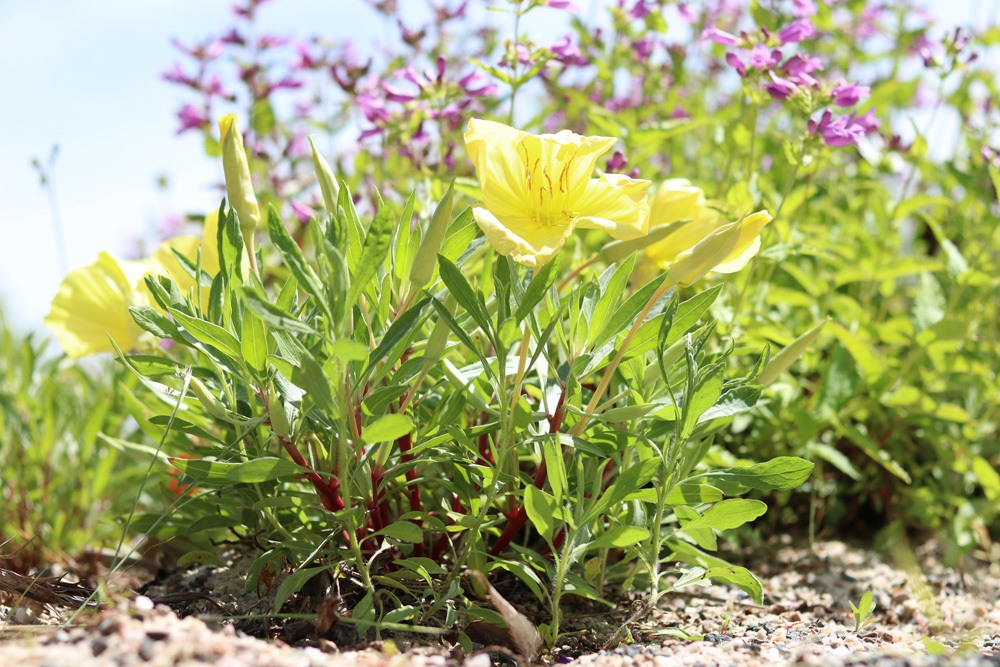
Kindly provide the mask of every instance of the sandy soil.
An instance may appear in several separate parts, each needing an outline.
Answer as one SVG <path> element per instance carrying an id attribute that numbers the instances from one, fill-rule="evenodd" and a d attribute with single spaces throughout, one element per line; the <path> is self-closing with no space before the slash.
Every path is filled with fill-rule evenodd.
<path id="1" fill-rule="evenodd" d="M 725 586 L 695 587 L 665 598 L 657 610 L 619 632 L 642 600 L 623 600 L 613 612 L 573 603 L 567 610 L 566 635 L 561 645 L 535 659 L 536 663 L 607 667 L 701 665 L 1000 665 L 1000 563 L 982 564 L 965 573 L 946 569 L 936 562 L 930 547 L 902 559 L 904 568 L 869 550 L 831 541 L 806 547 L 775 543 L 760 549 L 755 562 L 746 563 L 764 582 L 765 604 L 756 606 L 741 591 Z M 66 616 L 51 605 L 0 606 L 0 665 L 89 667 L 110 665 L 339 666 L 423 665 L 480 667 L 527 664 L 503 633 L 476 634 L 485 643 L 468 655 L 446 635 L 417 644 L 406 636 L 357 646 L 343 626 L 319 636 L 312 618 L 280 624 L 258 620 L 231 620 L 232 615 L 265 612 L 267 604 L 243 589 L 241 575 L 249 559 L 239 559 L 226 568 L 202 567 L 179 573 L 146 589 L 148 597 L 172 596 L 174 609 L 143 596 L 61 628 L 53 624 Z M 871 623 L 856 633 L 848 601 L 856 602 L 870 589 L 877 605 Z M 603 647 L 615 632 L 626 640 L 614 647 Z M 245 633 L 275 637 L 261 640 Z"/>

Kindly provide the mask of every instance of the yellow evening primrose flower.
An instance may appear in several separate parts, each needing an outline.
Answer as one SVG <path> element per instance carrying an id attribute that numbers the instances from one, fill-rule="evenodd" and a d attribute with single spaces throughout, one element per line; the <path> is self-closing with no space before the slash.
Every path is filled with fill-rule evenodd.
<path id="1" fill-rule="evenodd" d="M 760 249 L 760 232 L 772 219 L 767 211 L 759 211 L 733 222 L 725 212 L 725 205 L 720 202 L 706 201 L 701 190 L 682 179 L 671 179 L 661 184 L 652 198 L 650 221 L 652 227 L 666 225 L 671 229 L 665 237 L 647 246 L 644 254 L 661 269 L 667 270 L 670 280 L 677 285 L 688 286 L 710 273 L 733 273 L 743 268 Z"/>
<path id="2" fill-rule="evenodd" d="M 69 357 L 80 357 L 113 350 L 109 336 L 126 352 L 152 344 L 152 337 L 135 324 L 128 310 L 130 306 L 154 305 L 144 284 L 144 277 L 155 268 L 150 260 L 131 261 L 120 260 L 103 251 L 94 263 L 71 271 L 62 282 L 44 321 Z"/>
<path id="3" fill-rule="evenodd" d="M 617 142 L 614 138 L 581 136 L 567 130 L 554 134 L 533 135 L 496 122 L 471 118 L 465 137 L 466 146 L 480 180 L 483 204 L 473 208 L 474 218 L 498 253 L 510 256 L 519 263 L 538 267 L 553 258 L 576 227 L 605 230 L 617 239 L 636 238 L 646 234 L 649 214 L 647 189 L 651 182 L 618 174 L 602 174 L 592 179 L 598 158 Z"/>

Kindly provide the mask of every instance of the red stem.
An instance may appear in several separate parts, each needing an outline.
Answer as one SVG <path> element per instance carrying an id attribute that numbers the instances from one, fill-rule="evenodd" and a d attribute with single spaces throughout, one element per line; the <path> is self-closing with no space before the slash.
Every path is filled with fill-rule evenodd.
<path id="1" fill-rule="evenodd" d="M 279 436 L 279 440 L 286 451 L 295 463 L 310 470 L 301 474 L 312 483 L 324 507 L 330 511 L 337 511 L 346 507 L 338 491 L 339 483 L 331 479 L 331 484 L 327 484 L 318 473 L 311 469 L 307 462 L 297 448 L 294 443 L 283 437 Z"/>

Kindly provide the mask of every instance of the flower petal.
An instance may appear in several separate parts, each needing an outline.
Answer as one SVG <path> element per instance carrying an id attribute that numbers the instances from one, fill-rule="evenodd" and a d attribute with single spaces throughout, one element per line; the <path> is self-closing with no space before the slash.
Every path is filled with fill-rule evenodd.
<path id="1" fill-rule="evenodd" d="M 650 202 L 650 226 L 655 226 L 672 223 L 682 220 L 690 220 L 697 217 L 705 201 L 703 191 L 690 183 L 687 179 L 669 179 L 662 182 L 657 188 Z"/>
<path id="2" fill-rule="evenodd" d="M 79 357 L 113 350 L 108 336 L 126 351 L 139 347 L 143 333 L 131 318 L 127 308 L 132 305 L 142 305 L 144 300 L 135 292 L 134 285 L 144 274 L 141 269 L 145 262 L 120 262 L 106 252 L 102 252 L 94 263 L 71 271 L 62 282 L 52 302 L 50 311 L 44 321 L 69 357 Z"/>
<path id="3" fill-rule="evenodd" d="M 480 207 L 473 207 L 474 218 L 498 254 L 509 255 L 517 262 L 531 266 L 539 266 L 551 260 L 563 245 L 575 226 L 575 221 L 571 220 L 565 225 L 556 225 L 540 226 L 525 218 L 508 218 L 502 222 L 487 209 Z"/>
<path id="4" fill-rule="evenodd" d="M 651 181 L 640 179 L 633 179 L 621 174 L 601 174 L 597 179 L 591 179 L 582 196 L 577 200 L 575 209 L 579 216 L 578 223 L 581 228 L 603 229 L 616 239 L 628 239 L 641 237 L 648 231 L 650 205 L 646 194 Z"/>

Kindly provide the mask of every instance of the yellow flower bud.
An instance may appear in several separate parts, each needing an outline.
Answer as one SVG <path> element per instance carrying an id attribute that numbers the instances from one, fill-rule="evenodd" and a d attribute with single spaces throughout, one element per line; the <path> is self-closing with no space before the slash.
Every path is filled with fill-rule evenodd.
<path id="1" fill-rule="evenodd" d="M 236 127 L 236 114 L 229 114 L 219 119 L 224 172 L 229 204 L 237 213 L 248 250 L 253 255 L 252 244 L 253 235 L 259 224 L 260 218 L 259 206 L 252 185 L 248 161 L 243 142 L 242 136 Z"/>
<path id="2" fill-rule="evenodd" d="M 760 231 L 773 219 L 767 211 L 759 211 L 734 222 L 719 226 L 692 245 L 679 243 L 678 247 L 687 248 L 678 253 L 669 266 L 668 275 L 673 283 L 682 286 L 688 286 L 699 280 L 710 272 L 725 273 L 733 273 L 743 268 L 758 251 L 760 247 Z M 672 236 L 678 236 L 685 231 L 683 227 L 678 233 Z"/>

